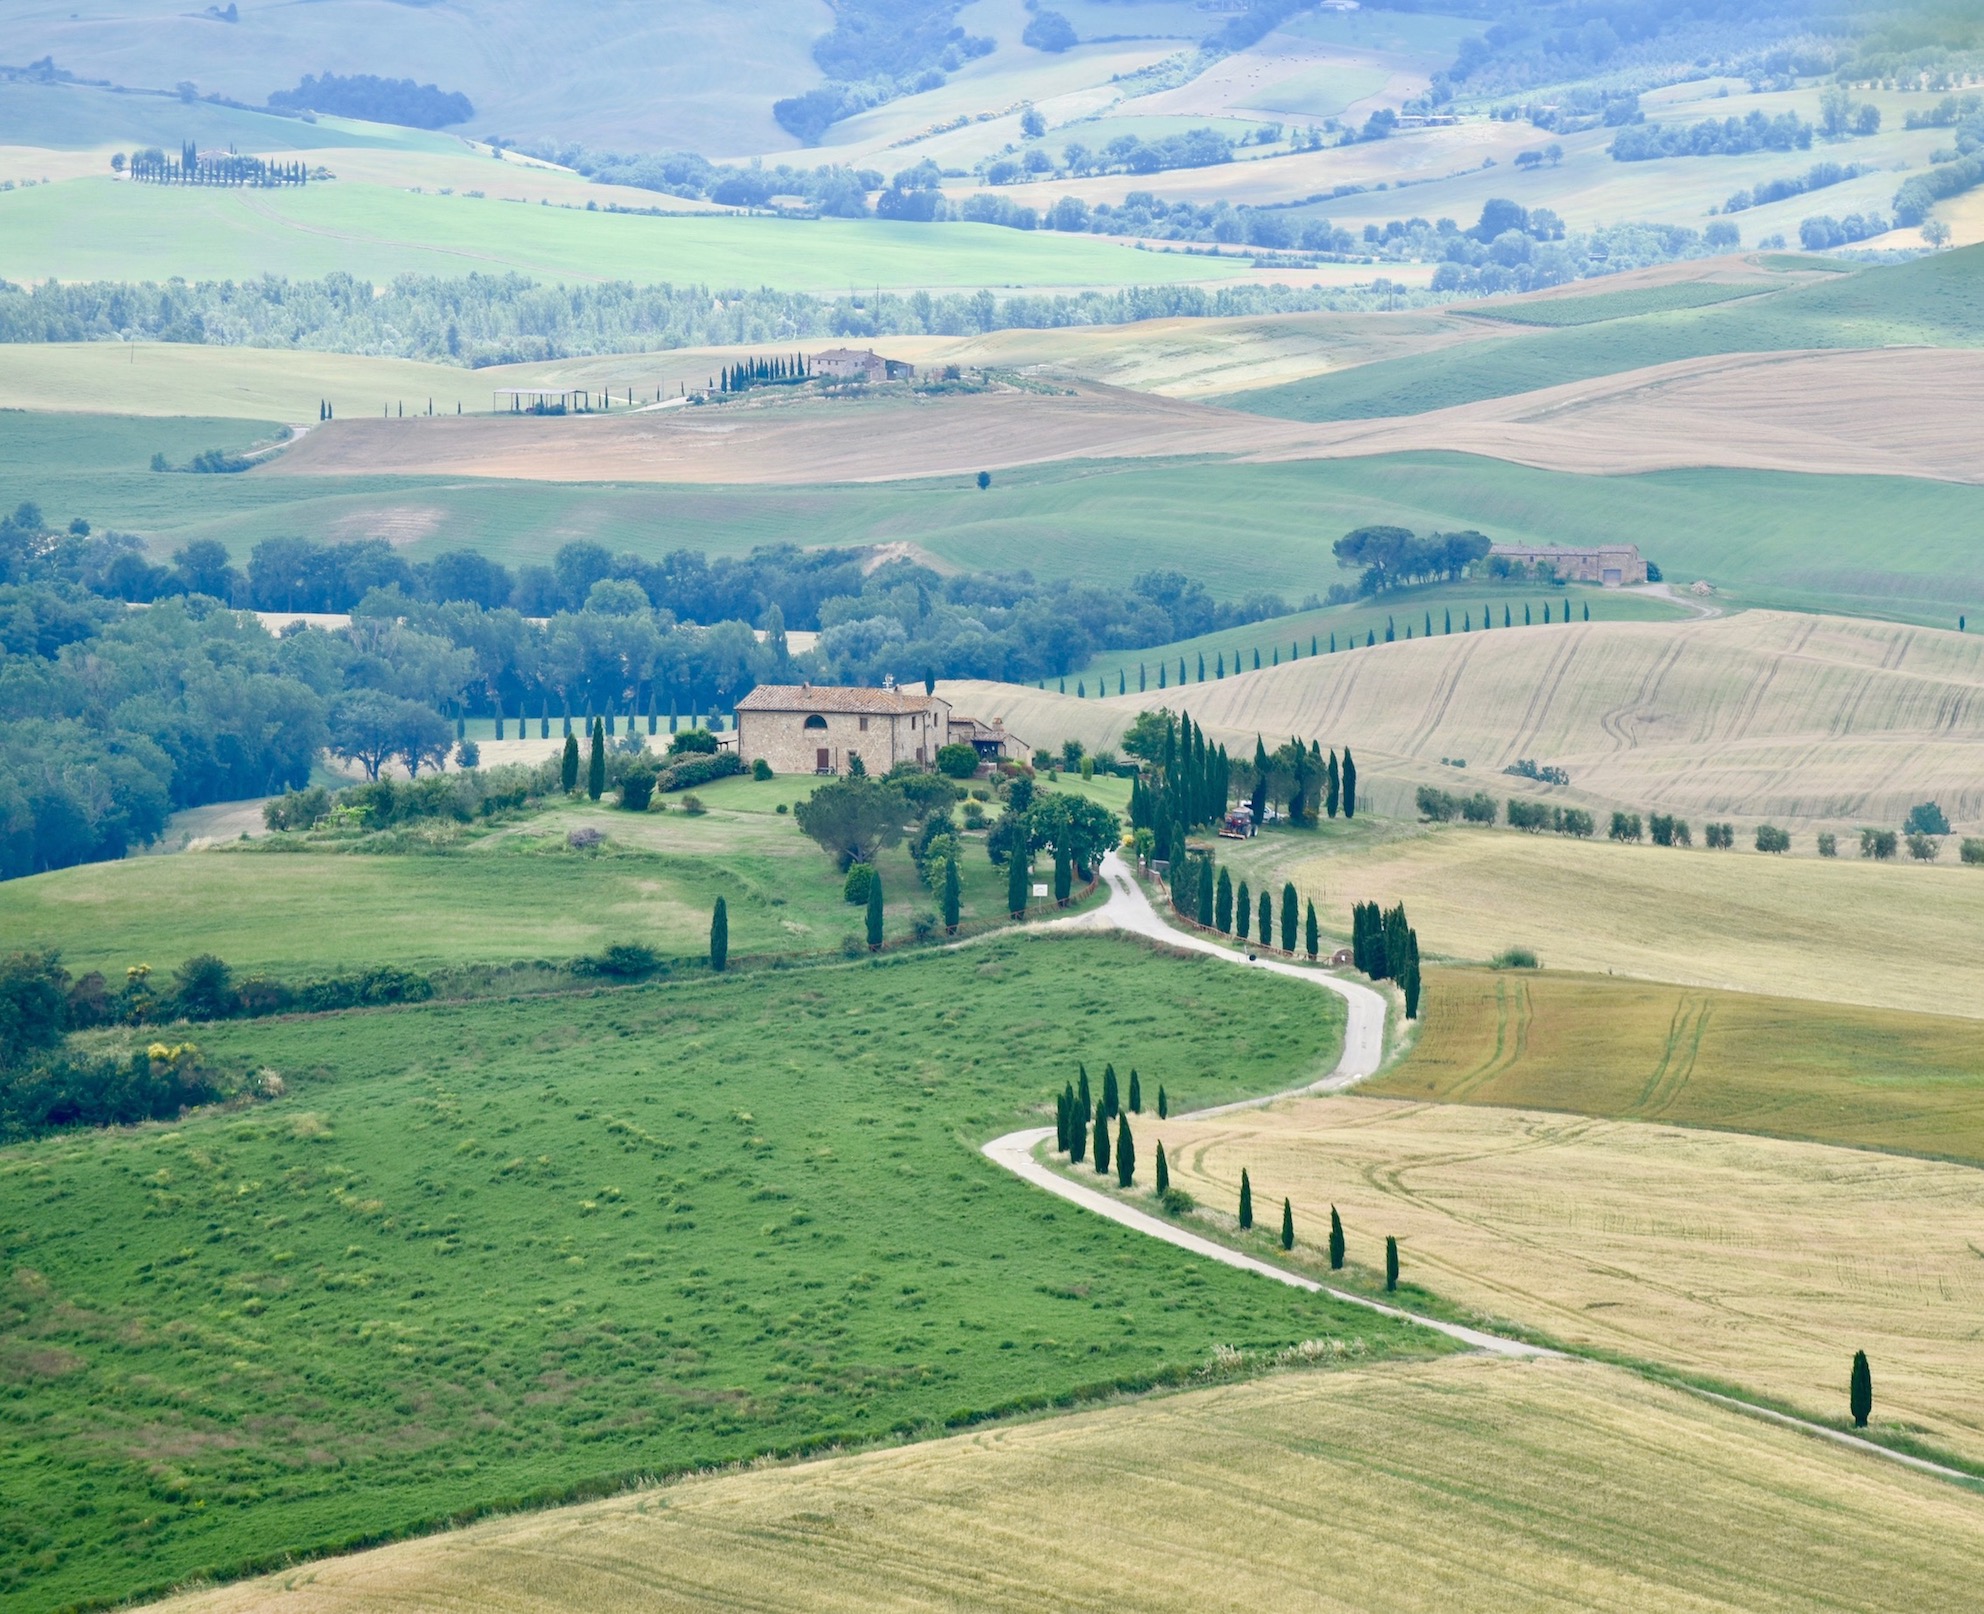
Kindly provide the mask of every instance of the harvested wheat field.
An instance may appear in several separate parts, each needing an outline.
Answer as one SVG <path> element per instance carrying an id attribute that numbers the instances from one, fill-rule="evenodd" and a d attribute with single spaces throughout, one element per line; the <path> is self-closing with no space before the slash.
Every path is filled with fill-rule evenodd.
<path id="1" fill-rule="evenodd" d="M 1428 1614 L 1461 1606 L 1568 1611 L 1953 1610 L 1967 1606 L 1984 1534 L 1984 1510 L 1955 1488 L 1588 1363 L 1463 1359 L 1394 1370 L 1297 1373 L 868 1455 L 685 1482 L 592 1504 L 501 1520 L 172 1600 L 172 1614 L 484 1609 L 491 1614 L 592 1614 L 593 1610 L 1253 1610 L 1290 1607 Z"/>
<path id="2" fill-rule="evenodd" d="M 1984 1165 L 1984 1022 L 1954 1016 L 1915 1014 L 1591 975 L 1442 968 L 1427 971 L 1419 1028 L 1405 1060 L 1359 1090 L 1368 1094 L 1664 1122 L 1908 1152 Z"/>
<path id="3" fill-rule="evenodd" d="M 1607 622 L 1458 632 L 1320 656 L 1210 682 L 1087 702 L 1012 686 L 960 682 L 945 687 L 971 710 L 995 713 L 1037 745 L 1069 733 L 1093 746 L 1113 743 L 1146 705 L 1187 711 L 1216 738 L 1251 750 L 1256 734 L 1352 745 L 1364 776 L 1509 795 L 1529 788 L 1499 772 L 1522 757 L 1564 767 L 1580 797 L 1691 816 L 1842 824 L 1897 824 L 1914 803 L 1934 798 L 1954 821 L 1984 821 L 1984 638 L 1876 621 L 1757 611 L 1686 622 Z M 1381 811 L 1411 812 L 1410 788 L 1371 797 Z M 1466 759 L 1465 773 L 1439 766 L 1448 756 Z"/>
<path id="4" fill-rule="evenodd" d="M 1313 1258 L 1325 1258 L 1330 1206 L 1342 1215 L 1352 1263 L 1380 1266 L 1385 1236 L 1398 1236 L 1404 1275 L 1445 1298 L 1582 1345 L 1739 1385 L 1827 1421 L 1845 1415 L 1848 1368 L 1857 1348 L 1873 1362 L 1878 1420 L 1976 1460 L 1984 1456 L 1984 1176 L 1970 1166 L 1718 1132 L 1459 1105 L 1426 1105 L 1358 1096 L 1303 1100 L 1198 1122 L 1145 1122 L 1167 1151 L 1174 1183 L 1222 1211 L 1234 1207 L 1242 1168 L 1249 1172 L 1257 1213 L 1292 1199 L 1298 1240 Z"/>

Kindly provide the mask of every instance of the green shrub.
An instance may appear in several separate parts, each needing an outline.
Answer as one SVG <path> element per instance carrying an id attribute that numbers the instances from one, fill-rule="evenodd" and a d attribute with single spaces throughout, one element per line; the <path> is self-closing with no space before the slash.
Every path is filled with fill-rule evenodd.
<path id="1" fill-rule="evenodd" d="M 1498 970 L 1515 969 L 1536 969 L 1540 967 L 1537 955 L 1529 947 L 1513 946 L 1503 950 L 1490 961 L 1491 967 Z"/>
<path id="2" fill-rule="evenodd" d="M 1167 1213 L 1176 1216 L 1185 1215 L 1195 1208 L 1196 1202 L 1188 1192 L 1174 1186 L 1166 1189 L 1159 1197 L 1160 1204 Z"/>
<path id="3" fill-rule="evenodd" d="M 682 812 L 690 816 L 702 816 L 708 809 L 699 797 L 692 793 L 684 796 L 681 803 Z"/>
<path id="4" fill-rule="evenodd" d="M 1831 832 L 1820 832 L 1816 838 L 1816 843 L 1818 855 L 1823 858 L 1833 858 L 1837 856 L 1837 842 L 1835 834 Z"/>
<path id="5" fill-rule="evenodd" d="M 716 755 L 718 748 L 715 736 L 705 729 L 696 728 L 678 732 L 670 738 L 668 753 L 671 758 L 693 755 Z"/>
<path id="6" fill-rule="evenodd" d="M 945 744 L 937 750 L 935 761 L 938 771 L 946 777 L 959 780 L 966 780 L 975 776 L 980 764 L 979 754 L 972 745 L 960 744 Z"/>
<path id="7" fill-rule="evenodd" d="M 313 828 L 327 818 L 331 809 L 331 793 L 320 785 L 300 791 L 289 791 L 264 803 L 263 814 L 266 827 L 273 831 L 293 831 Z"/>
<path id="8" fill-rule="evenodd" d="M 1475 824 L 1492 825 L 1496 817 L 1495 801 L 1486 792 L 1478 791 L 1471 795 L 1460 798 L 1458 804 L 1461 817 L 1466 822 Z"/>
<path id="9" fill-rule="evenodd" d="M 742 764 L 735 752 L 725 752 L 714 755 L 693 756 L 664 768 L 657 787 L 664 792 L 673 792 L 708 784 L 720 779 L 736 775 L 742 771 Z"/>
<path id="10" fill-rule="evenodd" d="M 1860 831 L 1860 849 L 1862 857 L 1878 860 L 1888 860 L 1894 857 L 1898 848 L 1898 839 L 1896 831 L 1864 828 Z"/>
<path id="11" fill-rule="evenodd" d="M 1972 865 L 1984 865 L 1984 839 L 1976 838 L 1966 838 L 1961 842 L 1960 853 L 1962 863 Z"/>
<path id="12" fill-rule="evenodd" d="M 1907 848 L 1911 857 L 1919 861 L 1933 861 L 1940 855 L 1941 842 L 1938 837 L 1923 833 L 1911 833 L 1906 838 Z"/>
<path id="13" fill-rule="evenodd" d="M 620 780 L 620 804 L 623 809 L 633 812 L 644 812 L 649 808 L 654 792 L 659 770 L 652 761 L 644 755 L 627 767 Z"/>
<path id="14" fill-rule="evenodd" d="M 1434 787 L 1421 785 L 1416 792 L 1416 807 L 1422 818 L 1435 822 L 1450 822 L 1460 813 L 1460 802 L 1454 795 Z"/>
<path id="15" fill-rule="evenodd" d="M 759 757 L 752 762 L 751 775 L 756 782 L 766 782 L 772 780 L 775 773 L 766 758 Z"/>
<path id="16" fill-rule="evenodd" d="M 848 867 L 843 886 L 843 900 L 850 905 L 865 906 L 868 900 L 869 888 L 874 875 L 873 867 L 866 863 L 854 863 Z"/>
<path id="17" fill-rule="evenodd" d="M 624 980 L 639 980 L 666 973 L 667 965 L 655 951 L 642 943 L 617 943 L 608 947 L 601 955 L 583 957 L 574 961 L 573 970 L 576 974 Z"/>

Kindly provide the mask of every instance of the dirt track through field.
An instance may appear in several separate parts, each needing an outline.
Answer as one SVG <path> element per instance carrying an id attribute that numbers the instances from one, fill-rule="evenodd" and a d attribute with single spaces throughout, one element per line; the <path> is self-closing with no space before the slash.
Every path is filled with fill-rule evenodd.
<path id="1" fill-rule="evenodd" d="M 1923 348 L 1724 355 L 1664 365 L 1410 417 L 1312 424 L 1238 414 L 1208 405 L 1088 383 L 1056 393 L 1017 390 L 832 400 L 783 396 L 657 413 L 543 418 L 460 417 L 340 421 L 281 455 L 262 475 L 444 475 L 534 480 L 733 484 L 805 484 L 955 475 L 1059 461 L 1209 454 L 1263 460 L 1353 457 L 1417 450 L 1458 450 L 1571 473 L 1614 474 L 1703 466 L 1984 481 L 1984 351 Z"/>

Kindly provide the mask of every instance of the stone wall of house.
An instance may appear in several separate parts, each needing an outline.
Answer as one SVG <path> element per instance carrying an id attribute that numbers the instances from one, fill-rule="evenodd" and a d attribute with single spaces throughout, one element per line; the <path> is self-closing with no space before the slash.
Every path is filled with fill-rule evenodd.
<path id="1" fill-rule="evenodd" d="M 869 774 L 883 775 L 898 761 L 932 763 L 948 729 L 948 710 L 941 702 L 931 702 L 933 710 L 904 714 L 871 714 L 738 711 L 738 753 L 746 768 L 762 757 L 777 774 L 810 774 L 817 771 L 817 754 L 823 748 L 827 751 L 829 772 L 846 773 L 850 755 L 859 754 Z M 817 717 L 825 726 L 807 728 L 808 717 Z"/>

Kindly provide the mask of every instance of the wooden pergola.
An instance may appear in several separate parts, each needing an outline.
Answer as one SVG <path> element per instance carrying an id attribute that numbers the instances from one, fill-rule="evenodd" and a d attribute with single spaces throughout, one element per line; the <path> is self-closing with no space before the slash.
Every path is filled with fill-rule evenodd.
<path id="1" fill-rule="evenodd" d="M 587 388 L 515 388 L 495 389 L 496 410 L 503 411 L 506 402 L 509 412 L 542 414 L 591 412 L 594 407 L 592 392 Z M 606 396 L 603 392 L 599 399 L 603 406 Z"/>

